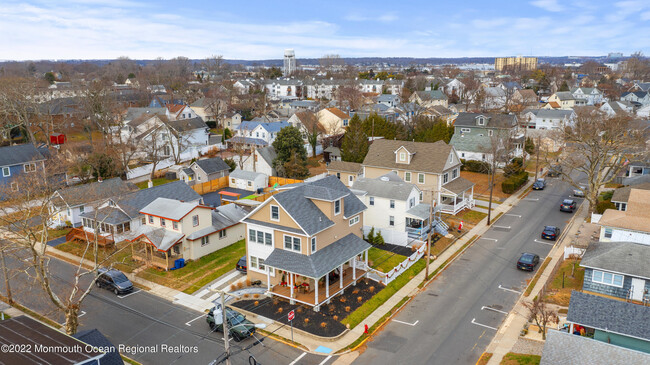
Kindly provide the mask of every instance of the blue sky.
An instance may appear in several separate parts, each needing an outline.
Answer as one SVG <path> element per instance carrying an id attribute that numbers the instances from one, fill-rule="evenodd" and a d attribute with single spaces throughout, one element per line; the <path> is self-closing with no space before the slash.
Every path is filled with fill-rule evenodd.
<path id="1" fill-rule="evenodd" d="M 298 57 L 316 58 L 326 54 L 338 54 L 344 57 L 380 56 L 387 57 L 454 57 L 532 55 L 543 56 L 582 55 L 601 55 L 611 52 L 631 53 L 641 49 L 647 56 L 650 52 L 650 0 L 591 0 L 399 1 L 357 1 L 353 0 L 311 1 L 259 1 L 205 0 L 201 1 L 69 0 L 37 0 L 27 1 L 3 0 L 0 9 L 0 33 L 4 39 L 0 59 L 110 59 L 123 56 L 137 59 L 184 56 L 196 59 L 218 54 L 231 59 L 256 59 L 281 58 L 285 48 L 294 48 Z"/>

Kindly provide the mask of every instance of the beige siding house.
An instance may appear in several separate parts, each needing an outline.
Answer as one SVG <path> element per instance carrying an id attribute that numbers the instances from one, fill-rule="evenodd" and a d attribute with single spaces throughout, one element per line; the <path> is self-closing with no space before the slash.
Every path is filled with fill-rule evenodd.
<path id="1" fill-rule="evenodd" d="M 247 235 L 246 239 L 248 270 L 247 275 L 250 280 L 260 280 L 266 283 L 268 290 L 267 294 L 287 299 L 292 303 L 299 302 L 319 310 L 320 306 L 364 276 L 367 270 L 367 251 L 371 246 L 362 239 L 363 216 L 366 206 L 337 179 L 333 175 L 315 181 L 283 187 L 281 192 L 271 197 L 241 220 L 246 225 Z"/>
<path id="2" fill-rule="evenodd" d="M 346 186 L 351 187 L 358 178 L 362 176 L 362 167 L 360 163 L 339 161 L 331 161 L 327 167 L 328 175 L 333 175 L 343 182 Z"/>
<path id="3" fill-rule="evenodd" d="M 473 188 L 474 184 L 460 176 L 461 162 L 454 148 L 442 141 L 431 143 L 379 139 L 373 142 L 362 164 L 364 178 L 377 178 L 390 172 L 394 172 L 405 182 L 414 184 L 423 192 L 420 201 L 427 203 L 435 202 L 444 213 L 455 214 L 465 208 L 470 208 L 474 207 Z"/>
<path id="4" fill-rule="evenodd" d="M 320 110 L 316 115 L 318 119 L 318 123 L 322 126 L 325 131 L 326 135 L 333 135 L 343 133 L 348 125 L 350 120 L 350 116 L 339 109 L 334 107 Z"/>

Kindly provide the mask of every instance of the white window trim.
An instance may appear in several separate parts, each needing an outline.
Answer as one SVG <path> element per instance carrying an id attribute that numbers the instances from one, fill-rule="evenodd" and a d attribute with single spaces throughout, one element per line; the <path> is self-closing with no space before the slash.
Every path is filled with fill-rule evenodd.
<path id="1" fill-rule="evenodd" d="M 405 172 L 405 182 L 411 182 L 411 172 Z"/>
<path id="2" fill-rule="evenodd" d="M 317 239 L 316 237 L 312 237 L 310 238 L 311 252 L 312 254 L 316 252 L 317 250 Z"/>
<path id="3" fill-rule="evenodd" d="M 471 128 L 461 128 L 461 132 L 464 133 L 471 133 Z"/>
<path id="4" fill-rule="evenodd" d="M 334 214 L 335 216 L 341 214 L 342 208 L 341 199 L 339 199 L 334 202 Z M 337 213 L 336 205 L 338 201 L 338 211 Z"/>
<path id="5" fill-rule="evenodd" d="M 424 173 L 418 173 L 418 184 L 425 184 L 426 182 L 426 177 Z M 420 175 L 422 178 L 422 182 L 420 182 Z"/>
<path id="6" fill-rule="evenodd" d="M 374 196 L 370 196 L 369 199 L 369 204 L 370 206 L 374 206 L 375 205 L 375 201 Z"/>
<path id="7" fill-rule="evenodd" d="M 406 153 L 404 152 L 400 152 L 400 161 L 406 161 Z"/>
<path id="8" fill-rule="evenodd" d="M 199 216 L 198 215 L 194 215 L 193 217 L 192 215 L 192 223 L 193 227 L 199 226 L 200 224 Z M 196 217 L 196 223 L 194 223 L 195 219 Z"/>
<path id="9" fill-rule="evenodd" d="M 302 241 L 301 237 L 291 235 L 283 234 L 282 247 L 285 250 L 291 251 L 293 252 L 302 253 Z M 300 239 L 300 250 L 298 251 L 294 250 L 293 247 L 293 243 L 294 238 L 296 238 Z M 291 244 L 292 242 L 291 249 L 287 249 L 285 245 L 286 237 L 291 237 L 292 239 Z"/>
<path id="10" fill-rule="evenodd" d="M 352 226 L 358 223 L 359 221 L 359 217 L 358 215 L 353 217 L 349 220 L 349 226 Z"/>
<path id="11" fill-rule="evenodd" d="M 11 172 L 10 167 L 6 166 L 8 167 L 2 167 L 2 171 L 3 177 L 9 177 L 11 176 Z M 5 171 L 7 172 L 5 175 Z"/>
<path id="12" fill-rule="evenodd" d="M 201 247 L 205 246 L 209 244 L 210 244 L 209 237 L 209 235 L 205 235 L 207 236 L 201 237 Z"/>
<path id="13" fill-rule="evenodd" d="M 270 205 L 270 220 L 277 222 L 281 221 L 280 220 L 280 210 L 278 205 Z M 277 219 L 274 219 L 273 216 L 273 208 L 277 208 Z"/>
<path id="14" fill-rule="evenodd" d="M 622 275 L 616 274 L 609 272 L 597 270 L 592 270 L 592 282 L 610 286 L 622 288 L 624 285 L 624 276 Z M 612 275 L 612 279 L 611 283 L 607 282 L 604 281 L 604 278 L 605 274 L 610 274 Z M 621 285 L 618 285 L 614 284 L 614 277 L 617 277 L 615 276 L 621 277 Z M 596 272 L 600 273 L 601 275 L 601 279 L 602 280 L 598 281 L 594 278 Z"/>
<path id="15" fill-rule="evenodd" d="M 391 209 L 395 209 L 395 204 L 396 206 L 395 200 L 391 199 L 390 201 L 389 199 L 389 208 Z"/>
<path id="16" fill-rule="evenodd" d="M 449 175 L 448 173 L 444 173 L 442 178 L 443 184 L 445 184 L 449 182 Z"/>

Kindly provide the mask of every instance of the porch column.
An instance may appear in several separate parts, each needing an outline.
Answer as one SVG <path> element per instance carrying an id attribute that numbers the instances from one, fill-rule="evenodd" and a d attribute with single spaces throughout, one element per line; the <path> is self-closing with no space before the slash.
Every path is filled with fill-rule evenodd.
<path id="1" fill-rule="evenodd" d="M 352 271 L 353 281 L 357 280 L 356 279 L 356 261 L 357 257 L 355 254 L 355 256 L 352 260 L 352 264 L 353 272 Z"/>
<path id="2" fill-rule="evenodd" d="M 319 302 L 318 299 L 319 298 L 318 295 L 319 279 L 315 279 L 315 306 L 317 306 Z"/>
<path id="3" fill-rule="evenodd" d="M 339 279 L 340 289 L 344 288 L 343 287 L 343 264 L 341 264 L 340 267 L 340 272 Z"/>
<path id="4" fill-rule="evenodd" d="M 290 294 L 291 298 L 293 298 L 294 292 L 294 274 L 292 273 L 290 273 Z"/>
<path id="5" fill-rule="evenodd" d="M 165 254 L 166 266 L 165 270 L 168 271 L 169 267 L 168 252 L 169 251 L 165 251 Z"/>
<path id="6" fill-rule="evenodd" d="M 267 269 L 267 291 L 271 292 L 270 276 L 270 270 Z"/>
<path id="7" fill-rule="evenodd" d="M 325 278 L 326 278 L 325 284 L 326 294 L 326 298 L 329 298 L 329 274 L 330 273 L 326 274 Z"/>
<path id="8" fill-rule="evenodd" d="M 365 263 L 367 269 L 368 267 L 368 251 L 370 250 L 365 250 Z"/>

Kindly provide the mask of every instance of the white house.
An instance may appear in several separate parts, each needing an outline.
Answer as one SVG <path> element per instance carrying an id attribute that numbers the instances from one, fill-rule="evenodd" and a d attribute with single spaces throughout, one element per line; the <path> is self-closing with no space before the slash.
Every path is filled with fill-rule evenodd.
<path id="1" fill-rule="evenodd" d="M 336 90 L 340 87 L 340 81 L 332 79 L 313 79 L 306 81 L 306 97 L 313 99 L 323 99 L 332 100 Z"/>
<path id="2" fill-rule="evenodd" d="M 202 205 L 197 202 L 186 202 L 165 198 L 158 198 L 139 210 L 143 217 L 143 223 L 128 236 L 128 240 L 132 242 L 138 241 L 139 245 L 134 245 L 133 258 L 146 263 L 166 270 L 173 267 L 176 259 L 195 260 L 244 239 L 245 231 L 244 225 L 238 222 L 247 214 L 245 210 L 237 205 L 231 204 L 219 207 L 215 209 Z"/>
<path id="3" fill-rule="evenodd" d="M 342 133 L 346 130 L 344 128 L 348 126 L 350 120 L 350 116 L 339 109 L 334 107 L 330 108 L 326 108 L 319 111 L 316 115 L 318 119 L 318 123 L 323 127 L 327 135 L 332 135 Z"/>
<path id="4" fill-rule="evenodd" d="M 266 147 L 256 148 L 252 154 L 248 156 L 244 156 L 245 159 L 243 163 L 243 170 L 246 171 L 261 173 L 267 176 L 276 176 L 277 174 L 276 170 L 273 166 L 273 162 L 277 156 L 277 154 L 272 146 L 268 146 Z"/>
<path id="5" fill-rule="evenodd" d="M 631 188 L 629 193 L 629 197 L 624 211 L 615 209 L 606 209 L 598 223 L 601 227 L 600 236 L 600 241 L 605 242 L 633 242 L 650 245 L 650 190 L 638 189 Z"/>
<path id="6" fill-rule="evenodd" d="M 544 130 L 555 130 L 563 128 L 564 126 L 571 125 L 575 120 L 576 114 L 573 110 L 553 109 L 530 109 L 525 112 L 522 118 L 527 124 L 528 128 Z"/>
<path id="7" fill-rule="evenodd" d="M 573 96 L 576 100 L 582 100 L 587 105 L 593 105 L 598 104 L 606 100 L 602 92 L 596 88 L 579 87 L 573 89 L 570 91 Z"/>
<path id="8" fill-rule="evenodd" d="M 303 97 L 302 93 L 303 85 L 302 81 L 294 79 L 278 79 L 276 80 L 267 80 L 264 85 L 270 98 L 272 99 L 276 99 L 292 97 L 297 98 Z"/>
<path id="9" fill-rule="evenodd" d="M 243 121 L 236 129 L 235 136 L 227 141 L 228 145 L 237 144 L 243 144 L 247 147 L 255 146 L 260 147 L 268 146 L 272 144 L 280 130 L 290 125 L 287 121 L 273 122 L 268 123 L 252 121 Z"/>
<path id="10" fill-rule="evenodd" d="M 256 191 L 259 189 L 265 189 L 268 185 L 268 175 L 260 172 L 247 171 L 239 169 L 236 169 L 230 173 L 229 178 L 229 187 L 234 188 L 251 191 Z"/>
<path id="11" fill-rule="evenodd" d="M 411 220 L 415 218 L 406 213 L 420 203 L 420 190 L 416 185 L 405 182 L 394 173 L 389 173 L 378 178 L 359 178 L 353 183 L 351 190 L 368 208 L 363 218 L 364 232 L 365 236 L 373 227 L 375 234 L 380 232 L 386 243 L 405 246 L 409 243 L 407 227 L 412 227 Z"/>
<path id="12" fill-rule="evenodd" d="M 599 110 L 605 113 L 611 117 L 617 115 L 632 115 L 634 109 L 633 105 L 629 102 L 613 101 L 609 101 L 604 103 L 600 106 Z"/>

